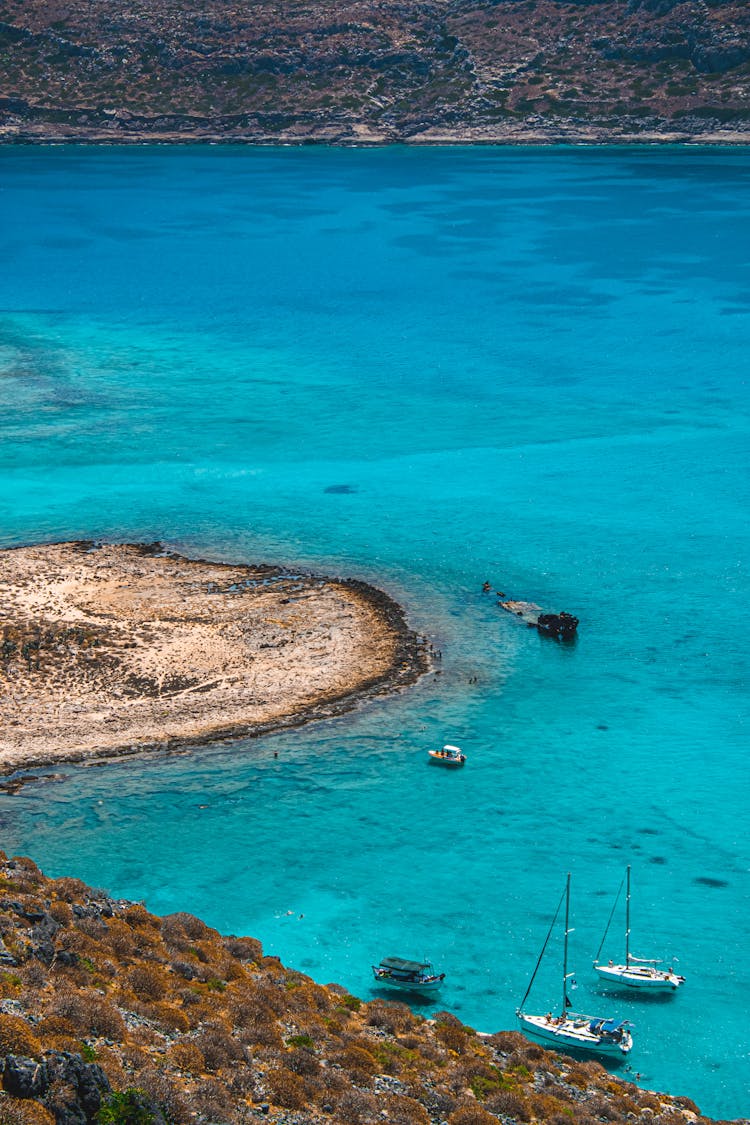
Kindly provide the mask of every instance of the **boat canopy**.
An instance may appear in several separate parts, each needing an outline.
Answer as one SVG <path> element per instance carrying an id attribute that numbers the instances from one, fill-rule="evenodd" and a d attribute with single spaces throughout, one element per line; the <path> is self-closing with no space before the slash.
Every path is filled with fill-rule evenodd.
<path id="1" fill-rule="evenodd" d="M 405 973 L 416 973 L 431 968 L 430 962 L 418 962 L 395 957 L 388 957 L 382 959 L 380 963 L 380 968 Z"/>
<path id="2" fill-rule="evenodd" d="M 613 1033 L 624 1028 L 628 1025 L 628 1020 L 612 1018 L 603 1020 L 592 1020 L 590 1024 L 590 1030 L 605 1033 Z"/>

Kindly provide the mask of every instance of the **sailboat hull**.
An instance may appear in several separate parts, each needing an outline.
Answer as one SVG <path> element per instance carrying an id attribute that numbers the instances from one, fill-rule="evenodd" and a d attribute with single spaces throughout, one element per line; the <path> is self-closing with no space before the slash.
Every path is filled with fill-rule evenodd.
<path id="1" fill-rule="evenodd" d="M 683 983 L 685 978 L 666 970 L 660 970 L 651 966 L 617 965 L 603 965 L 595 964 L 594 968 L 601 978 L 619 986 L 647 991 L 673 992 Z"/>
<path id="2" fill-rule="evenodd" d="M 577 1016 L 561 1017 L 559 1021 L 550 1016 L 537 1016 L 518 1013 L 519 1024 L 523 1031 L 561 1050 L 572 1049 L 613 1057 L 621 1057 L 628 1054 L 632 1047 L 632 1038 L 627 1030 L 619 1031 L 617 1039 L 591 1031 L 591 1025 L 604 1022 L 595 1020 L 591 1017 Z"/>

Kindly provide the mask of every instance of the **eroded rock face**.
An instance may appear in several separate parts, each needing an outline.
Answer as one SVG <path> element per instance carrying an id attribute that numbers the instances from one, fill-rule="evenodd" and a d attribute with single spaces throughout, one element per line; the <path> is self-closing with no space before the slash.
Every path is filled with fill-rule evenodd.
<path id="1" fill-rule="evenodd" d="M 101 1067 L 95 1063 L 87 1063 L 78 1055 L 66 1052 L 50 1052 L 46 1063 L 50 1079 L 61 1092 L 47 1100 L 47 1105 L 55 1115 L 56 1125 L 92 1125 L 96 1120 L 104 1097 L 110 1093 L 111 1086 Z"/>
<path id="2" fill-rule="evenodd" d="M 310 5 L 298 0 L 261 0 L 250 7 L 228 0 L 175 4 L 170 0 L 138 0 L 126 6 L 75 0 L 6 0 L 0 31 L 5 77 L 0 104 L 0 138 L 34 137 L 108 138 L 124 141 L 144 137 L 351 142 L 446 139 L 488 139 L 591 129 L 609 133 L 705 132 L 717 126 L 750 131 L 750 111 L 743 96 L 750 60 L 750 7 L 742 0 L 463 0 L 448 2 L 333 2 Z"/>

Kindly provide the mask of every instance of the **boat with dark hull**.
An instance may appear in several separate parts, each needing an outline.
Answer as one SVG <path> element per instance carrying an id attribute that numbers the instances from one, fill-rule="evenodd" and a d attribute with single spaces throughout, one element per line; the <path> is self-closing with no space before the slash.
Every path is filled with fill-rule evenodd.
<path id="1" fill-rule="evenodd" d="M 435 974 L 432 964 L 427 961 L 416 961 L 393 957 L 386 957 L 376 966 L 372 966 L 375 981 L 378 985 L 405 992 L 432 993 L 440 988 L 445 978 L 445 973 Z"/>

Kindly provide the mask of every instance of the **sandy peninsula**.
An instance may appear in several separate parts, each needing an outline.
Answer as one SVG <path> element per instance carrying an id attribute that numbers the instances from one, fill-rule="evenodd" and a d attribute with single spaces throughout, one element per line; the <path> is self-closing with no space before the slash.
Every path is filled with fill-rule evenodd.
<path id="1" fill-rule="evenodd" d="M 217 740 L 257 734 L 346 711 L 362 699 L 410 683 L 429 666 L 425 644 L 408 628 L 401 608 L 385 594 L 361 582 L 294 573 L 274 567 L 224 564 L 184 558 L 155 544 L 143 545 L 78 542 L 20 547 L 0 552 L 0 770 L 4 773 L 35 766 L 153 750 L 167 750 Z"/>

